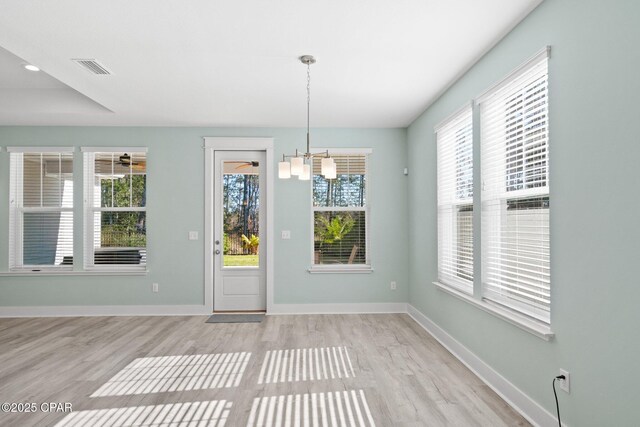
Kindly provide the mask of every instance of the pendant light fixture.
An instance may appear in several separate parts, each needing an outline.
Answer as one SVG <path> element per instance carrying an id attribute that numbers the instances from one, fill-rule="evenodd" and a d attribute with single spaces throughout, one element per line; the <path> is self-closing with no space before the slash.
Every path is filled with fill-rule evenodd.
<path id="1" fill-rule="evenodd" d="M 310 65 L 316 62 L 315 58 L 310 55 L 304 55 L 299 58 L 301 62 L 307 66 L 307 124 L 306 147 L 306 152 L 301 153 L 296 149 L 295 155 L 287 155 L 283 154 L 282 162 L 278 163 L 278 177 L 281 179 L 288 179 L 293 176 L 297 176 L 299 180 L 310 180 L 312 174 L 313 158 L 321 158 L 321 174 L 327 179 L 335 179 L 337 175 L 337 171 L 335 161 L 330 156 L 328 151 L 313 153 L 310 150 Z"/>

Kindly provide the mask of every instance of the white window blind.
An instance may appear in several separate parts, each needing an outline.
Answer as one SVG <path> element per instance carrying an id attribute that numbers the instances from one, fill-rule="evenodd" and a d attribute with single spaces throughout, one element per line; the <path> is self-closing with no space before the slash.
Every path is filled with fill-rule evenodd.
<path id="1" fill-rule="evenodd" d="M 548 138 L 547 52 L 544 51 L 482 97 L 480 101 L 481 134 L 482 216 L 482 276 L 484 298 L 548 324 L 550 320 L 550 280 Z"/>
<path id="2" fill-rule="evenodd" d="M 147 255 L 146 244 L 146 198 L 147 170 L 146 151 L 135 151 L 99 152 L 83 149 L 84 153 L 85 243 L 84 263 L 86 269 L 145 269 Z"/>
<path id="3" fill-rule="evenodd" d="M 313 224 L 314 230 L 313 247 L 314 251 L 313 265 L 323 265 L 330 264 L 334 267 L 339 266 L 345 267 L 368 265 L 368 244 L 367 240 L 368 212 L 367 189 L 368 185 L 367 174 L 367 154 L 338 154 L 332 156 L 336 162 L 337 174 L 336 179 L 326 179 L 320 174 L 321 158 L 314 159 L 312 172 L 313 214 Z"/>
<path id="4" fill-rule="evenodd" d="M 473 294 L 473 154 L 472 110 L 471 105 L 457 112 L 436 128 L 437 150 L 438 246 L 438 282 L 451 286 L 469 294 Z"/>
<path id="5" fill-rule="evenodd" d="M 10 211 L 9 266 L 10 270 L 26 270 L 39 271 L 49 269 L 72 269 L 73 261 L 73 153 L 71 148 L 48 148 L 55 151 L 38 151 L 33 148 L 12 148 L 10 155 Z"/>

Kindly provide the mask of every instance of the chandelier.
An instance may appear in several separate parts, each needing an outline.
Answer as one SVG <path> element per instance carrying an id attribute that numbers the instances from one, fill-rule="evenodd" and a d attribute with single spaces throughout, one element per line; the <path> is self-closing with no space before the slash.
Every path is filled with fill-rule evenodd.
<path id="1" fill-rule="evenodd" d="M 335 161 L 330 156 L 328 151 L 312 153 L 310 149 L 310 65 L 316 62 L 315 58 L 310 55 L 304 55 L 299 58 L 302 63 L 307 65 L 307 124 L 306 147 L 306 152 L 302 153 L 296 149 L 295 154 L 289 155 L 283 154 L 282 162 L 278 163 L 278 177 L 281 179 L 288 179 L 292 176 L 297 176 L 299 180 L 310 180 L 311 177 L 313 158 L 321 158 L 321 174 L 326 179 L 335 179 L 337 172 Z"/>

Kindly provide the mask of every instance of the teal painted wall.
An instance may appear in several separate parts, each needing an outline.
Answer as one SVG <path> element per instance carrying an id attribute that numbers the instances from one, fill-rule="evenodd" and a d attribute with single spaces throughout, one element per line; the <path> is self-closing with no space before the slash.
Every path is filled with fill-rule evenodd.
<path id="1" fill-rule="evenodd" d="M 555 413 L 551 381 L 561 367 L 571 372 L 572 394 L 559 393 L 563 421 L 572 426 L 631 426 L 640 423 L 640 369 L 637 361 L 640 350 L 640 309 L 640 288 L 636 266 L 640 258 L 639 196 L 640 110 L 638 99 L 640 92 L 640 2 L 629 0 L 606 1 L 546 0 L 415 121 L 408 129 L 410 240 L 410 302 L 516 386 L 551 412 Z M 436 289 L 432 283 L 437 278 L 436 221 L 436 151 L 434 125 L 504 76 L 546 45 L 552 45 L 549 67 L 550 161 L 552 284 L 552 328 L 556 334 L 556 340 L 546 342 Z"/>
<path id="2" fill-rule="evenodd" d="M 204 136 L 261 136 L 274 138 L 276 157 L 305 146 L 305 131 L 300 129 L 141 128 L 97 127 L 0 127 L 0 146 L 148 146 L 148 276 L 90 276 L 0 277 L 0 306 L 204 304 L 204 153 L 202 148 Z M 371 274 L 309 274 L 311 213 L 309 184 L 294 180 L 275 180 L 275 302 L 294 304 L 314 303 L 405 302 L 408 298 L 408 281 L 407 178 L 401 173 L 406 164 L 406 129 L 319 129 L 312 131 L 313 145 L 325 147 L 369 147 L 373 149 L 371 157 L 371 259 L 375 271 Z M 5 150 L 0 153 L 0 271 L 8 271 L 9 155 Z M 82 266 L 82 216 L 76 215 L 75 251 L 78 265 Z M 81 154 L 77 151 L 73 171 L 82 177 Z M 200 231 L 201 241 L 191 241 L 187 239 L 188 231 Z M 75 205 L 82 207 L 82 192 L 79 186 L 75 189 Z M 292 240 L 279 240 L 282 229 L 291 230 Z M 150 285 L 159 282 L 160 293 L 152 293 Z M 398 290 L 390 291 L 390 280 L 398 281 Z"/>

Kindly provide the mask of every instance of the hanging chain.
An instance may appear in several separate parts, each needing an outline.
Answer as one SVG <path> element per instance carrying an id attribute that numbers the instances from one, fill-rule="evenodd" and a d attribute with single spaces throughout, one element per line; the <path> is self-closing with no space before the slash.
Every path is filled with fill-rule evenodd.
<path id="1" fill-rule="evenodd" d="M 303 63 L 307 65 L 307 137 L 306 152 L 302 153 L 297 150 L 294 155 L 287 155 L 283 154 L 283 162 L 285 162 L 287 158 L 302 157 L 306 163 L 307 158 L 311 163 L 314 157 L 319 157 L 321 156 L 329 158 L 330 156 L 328 149 L 327 151 L 320 153 L 311 153 L 310 148 L 310 101 L 311 97 L 310 84 L 311 80 L 310 69 L 310 65 L 316 62 L 312 55 L 304 55 L 299 58 Z"/>

